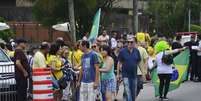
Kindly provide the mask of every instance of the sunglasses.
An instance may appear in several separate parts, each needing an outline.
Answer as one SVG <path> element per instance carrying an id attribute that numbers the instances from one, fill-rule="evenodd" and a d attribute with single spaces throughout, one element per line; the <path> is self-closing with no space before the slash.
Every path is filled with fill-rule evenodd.
<path id="1" fill-rule="evenodd" d="M 96 48 L 98 46 L 92 46 L 92 48 Z"/>
<path id="2" fill-rule="evenodd" d="M 135 42 L 131 41 L 127 41 L 127 43 L 129 43 L 133 44 Z"/>

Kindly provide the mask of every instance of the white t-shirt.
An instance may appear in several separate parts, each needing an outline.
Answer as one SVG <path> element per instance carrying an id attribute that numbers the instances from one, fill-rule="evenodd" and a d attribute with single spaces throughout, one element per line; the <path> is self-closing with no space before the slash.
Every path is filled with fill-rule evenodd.
<path id="1" fill-rule="evenodd" d="M 157 73 L 160 74 L 172 74 L 173 72 L 172 66 L 171 65 L 167 65 L 163 63 L 162 64 L 162 59 L 164 52 L 161 52 L 157 54 L 156 57 L 157 69 Z M 166 55 L 166 52 L 165 53 Z"/>
<path id="2" fill-rule="evenodd" d="M 111 38 L 111 47 L 112 49 L 117 47 L 117 42 L 115 38 Z"/>
<path id="3" fill-rule="evenodd" d="M 47 67 L 46 62 L 45 56 L 43 55 L 44 54 L 39 51 L 37 51 L 34 56 L 33 59 L 33 68 L 46 68 Z"/>
<path id="4" fill-rule="evenodd" d="M 127 34 L 127 40 L 135 38 L 134 37 L 134 35 L 132 34 Z"/>
<path id="5" fill-rule="evenodd" d="M 199 42 L 198 48 L 201 49 L 201 39 Z M 197 54 L 199 56 L 201 56 L 201 51 L 198 51 Z"/>
<path id="6" fill-rule="evenodd" d="M 85 35 L 82 39 L 82 40 L 87 41 L 88 39 Z"/>

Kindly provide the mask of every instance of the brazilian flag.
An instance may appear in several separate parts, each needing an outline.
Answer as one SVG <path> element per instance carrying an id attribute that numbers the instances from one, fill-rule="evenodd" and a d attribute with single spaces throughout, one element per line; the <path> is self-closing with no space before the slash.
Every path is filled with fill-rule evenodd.
<path id="1" fill-rule="evenodd" d="M 175 71 L 173 72 L 173 76 L 170 84 L 169 91 L 171 91 L 177 89 L 180 85 L 185 79 L 187 74 L 187 70 L 189 62 L 189 55 L 190 57 L 189 49 L 186 49 L 186 50 L 182 52 L 174 58 L 174 64 L 173 66 L 175 67 Z M 151 73 L 152 82 L 154 86 L 155 92 L 155 96 L 159 96 L 159 79 L 157 74 L 157 70 L 155 68 Z"/>
<path id="2" fill-rule="evenodd" d="M 90 43 L 93 43 L 96 39 L 98 35 L 100 22 L 101 13 L 101 9 L 100 7 L 96 14 L 94 18 L 93 23 L 90 34 L 89 39 Z"/>

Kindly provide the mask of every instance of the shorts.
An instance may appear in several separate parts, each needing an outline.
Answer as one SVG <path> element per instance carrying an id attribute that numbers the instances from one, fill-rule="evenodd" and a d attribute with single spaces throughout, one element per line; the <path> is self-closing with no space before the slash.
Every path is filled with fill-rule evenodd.
<path id="1" fill-rule="evenodd" d="M 104 93 L 107 91 L 114 92 L 116 92 L 116 79 L 114 78 L 106 80 L 101 80 L 101 92 Z"/>

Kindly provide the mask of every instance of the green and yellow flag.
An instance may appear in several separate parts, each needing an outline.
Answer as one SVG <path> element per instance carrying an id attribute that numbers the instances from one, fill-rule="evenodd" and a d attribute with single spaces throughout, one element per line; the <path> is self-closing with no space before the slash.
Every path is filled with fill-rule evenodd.
<path id="1" fill-rule="evenodd" d="M 94 18 L 93 24 L 91 30 L 89 38 L 88 38 L 91 43 L 93 43 L 97 37 L 98 36 L 100 21 L 101 13 L 101 9 L 100 7 L 96 14 Z"/>
<path id="2" fill-rule="evenodd" d="M 187 74 L 187 70 L 189 62 L 189 56 L 190 54 L 188 49 L 186 49 L 186 50 L 182 52 L 174 58 L 174 66 L 177 71 L 177 76 L 175 80 L 171 81 L 169 91 L 171 91 L 177 89 L 183 81 L 184 81 Z M 159 96 L 159 80 L 156 69 L 154 69 L 151 73 L 152 82 L 154 86 L 155 90 L 155 96 Z"/>

